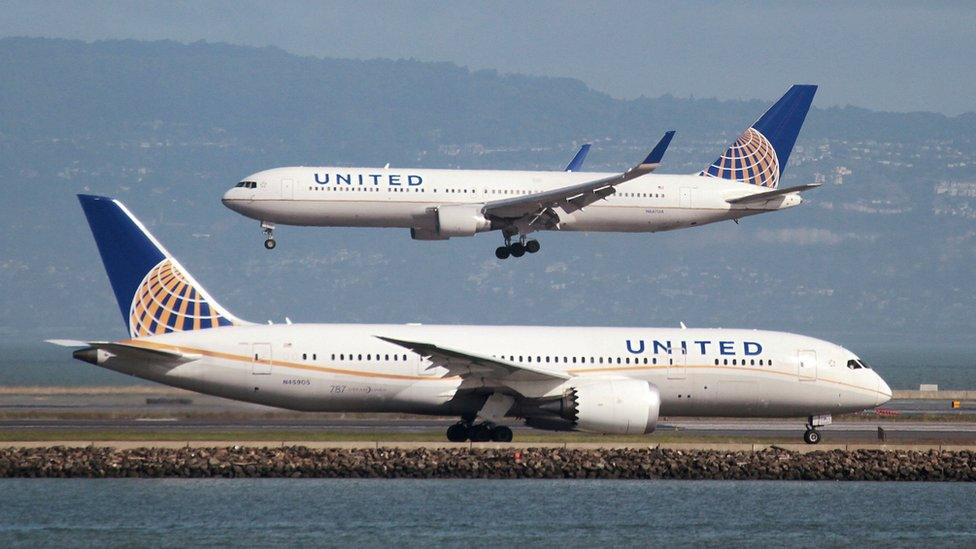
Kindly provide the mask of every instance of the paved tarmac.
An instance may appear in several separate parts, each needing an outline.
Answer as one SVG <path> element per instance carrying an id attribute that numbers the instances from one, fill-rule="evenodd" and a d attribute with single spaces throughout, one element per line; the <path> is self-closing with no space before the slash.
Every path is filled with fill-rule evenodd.
<path id="1" fill-rule="evenodd" d="M 358 417 L 339 414 L 304 414 L 284 412 L 271 408 L 161 387 L 115 388 L 7 388 L 0 392 L 0 435 L 7 440 L 18 438 L 16 433 L 24 433 L 24 439 L 43 438 L 43 432 L 73 434 L 72 438 L 84 437 L 97 430 L 102 440 L 114 432 L 122 438 L 138 438 L 141 431 L 151 437 L 160 433 L 193 433 L 197 439 L 213 434 L 233 432 L 235 436 L 251 436 L 266 440 L 270 432 L 276 437 L 294 433 L 297 441 L 315 433 L 338 433 L 348 439 L 358 434 L 373 440 L 378 433 L 422 434 L 425 439 L 438 440 L 454 419 L 387 416 Z M 884 418 L 867 416 L 856 421 L 844 420 L 822 428 L 823 444 L 862 444 L 879 442 L 878 426 L 884 430 L 885 440 L 890 443 L 959 444 L 976 444 L 976 401 L 963 401 L 960 409 L 951 409 L 948 400 L 920 399 L 903 399 L 890 401 L 884 408 L 897 417 Z M 800 440 L 804 430 L 803 419 L 757 419 L 662 418 L 656 433 L 647 436 L 648 444 L 665 437 L 669 440 L 725 438 L 738 441 Z M 512 421 L 516 442 L 530 432 L 534 438 L 565 437 L 566 433 L 555 433 L 530 429 Z"/>
<path id="2" fill-rule="evenodd" d="M 55 433 L 123 432 L 131 434 L 146 433 L 192 433 L 198 437 L 210 433 L 250 433 L 258 439 L 265 433 L 294 433 L 297 438 L 312 433 L 341 433 L 345 435 L 360 433 L 365 437 L 377 433 L 415 433 L 435 435 L 448 427 L 454 421 L 443 419 L 350 419 L 313 417 L 306 419 L 268 419 L 254 418 L 221 420 L 207 419 L 154 418 L 136 419 L 0 419 L 0 432 L 6 432 L 6 438 L 17 438 L 16 433 L 21 432 L 28 438 L 36 438 L 45 431 Z M 870 421 L 842 421 L 822 428 L 824 443 L 873 443 L 878 441 L 878 426 L 884 430 L 885 441 L 893 443 L 937 443 L 976 444 L 976 422 L 960 422 L 900 421 L 896 420 Z M 802 420 L 708 419 L 663 420 L 655 433 L 693 438 L 707 438 L 724 437 L 766 439 L 800 439 L 804 430 Z M 531 433 L 537 436 L 564 436 L 566 434 L 535 430 L 513 422 L 516 442 L 521 434 Z M 655 435 L 650 434 L 647 441 L 653 442 Z"/>

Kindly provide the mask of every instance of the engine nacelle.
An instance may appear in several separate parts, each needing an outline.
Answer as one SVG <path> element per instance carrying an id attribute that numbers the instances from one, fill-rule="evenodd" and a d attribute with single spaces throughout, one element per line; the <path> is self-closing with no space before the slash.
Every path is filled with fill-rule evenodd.
<path id="1" fill-rule="evenodd" d="M 460 236 L 472 236 L 477 233 L 489 230 L 491 223 L 483 214 L 480 205 L 458 205 L 456 206 L 444 206 L 437 208 L 436 220 L 437 218 L 436 232 L 440 237 L 445 238 Z"/>
<path id="2" fill-rule="evenodd" d="M 630 379 L 604 379 L 583 380 L 568 381 L 561 398 L 542 404 L 540 409 L 554 414 L 563 420 L 571 422 L 576 430 L 602 434 L 646 434 L 655 430 L 659 415 L 661 401 L 658 389 L 649 382 Z"/>

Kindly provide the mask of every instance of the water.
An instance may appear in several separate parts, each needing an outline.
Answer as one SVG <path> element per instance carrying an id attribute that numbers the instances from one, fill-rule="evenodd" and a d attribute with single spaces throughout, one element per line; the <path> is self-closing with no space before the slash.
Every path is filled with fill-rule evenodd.
<path id="1" fill-rule="evenodd" d="M 775 545 L 789 546 L 858 545 L 915 546 L 921 543 L 963 546 L 976 544 L 976 485 L 941 483 L 736 482 L 696 481 L 388 480 L 147 480 L 21 479 L 0 481 L 0 546 L 131 545 L 177 546 L 194 545 L 387 545 L 402 543 L 444 546 L 512 546 L 519 544 L 554 546 L 630 545 Z"/>
<path id="2" fill-rule="evenodd" d="M 976 389 L 976 349 L 970 346 L 917 348 L 905 345 L 897 346 L 890 345 L 880 346 L 863 345 L 860 353 L 894 389 L 917 389 L 920 383 L 934 383 L 945 389 Z M 47 344 L 31 342 L 0 342 L 0 386 L 7 385 L 76 386 L 150 384 L 148 382 L 73 360 L 70 349 Z"/>

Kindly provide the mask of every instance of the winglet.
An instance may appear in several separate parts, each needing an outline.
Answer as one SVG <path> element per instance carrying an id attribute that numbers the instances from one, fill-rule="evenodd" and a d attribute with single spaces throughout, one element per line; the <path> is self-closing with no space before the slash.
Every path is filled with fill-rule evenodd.
<path id="1" fill-rule="evenodd" d="M 570 172 L 579 171 L 592 145 L 588 143 L 582 145 L 572 160 L 565 169 L 565 171 Z"/>
<path id="2" fill-rule="evenodd" d="M 660 164 L 668 147 L 669 147 L 671 141 L 676 132 L 674 129 L 666 132 L 645 160 L 643 164 Z"/>
<path id="3" fill-rule="evenodd" d="M 672 139 L 676 132 L 673 130 L 668 130 L 652 150 L 648 156 L 639 164 L 630 170 L 632 175 L 639 174 L 641 175 L 653 172 L 656 168 L 660 167 L 662 161 L 665 153 Z"/>

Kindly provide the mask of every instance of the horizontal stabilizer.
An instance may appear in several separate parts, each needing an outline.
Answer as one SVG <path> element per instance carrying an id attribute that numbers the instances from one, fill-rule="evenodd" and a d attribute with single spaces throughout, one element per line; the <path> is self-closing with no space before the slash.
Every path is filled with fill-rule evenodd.
<path id="1" fill-rule="evenodd" d="M 73 343 L 80 343 L 83 348 L 76 350 L 73 354 L 74 358 L 86 362 L 99 365 L 109 358 L 114 357 L 119 357 L 129 361 L 136 360 L 148 361 L 156 363 L 177 365 L 199 359 L 202 355 L 157 349 L 138 344 L 135 340 L 131 343 L 98 341 L 88 342 L 71 342 L 73 347 L 78 347 Z M 56 341 L 67 342 L 71 340 L 51 340 L 52 344 Z"/>
<path id="2" fill-rule="evenodd" d="M 762 192 L 725 200 L 730 204 L 744 204 L 762 202 L 779 196 L 797 192 L 801 192 L 815 188 L 820 187 L 822 183 L 812 183 L 803 185 L 786 188 L 780 188 L 770 191 Z"/>
<path id="3" fill-rule="evenodd" d="M 90 346 L 88 342 L 78 340 L 62 339 L 49 339 L 44 342 L 49 343 L 63 347 L 85 347 Z"/>

